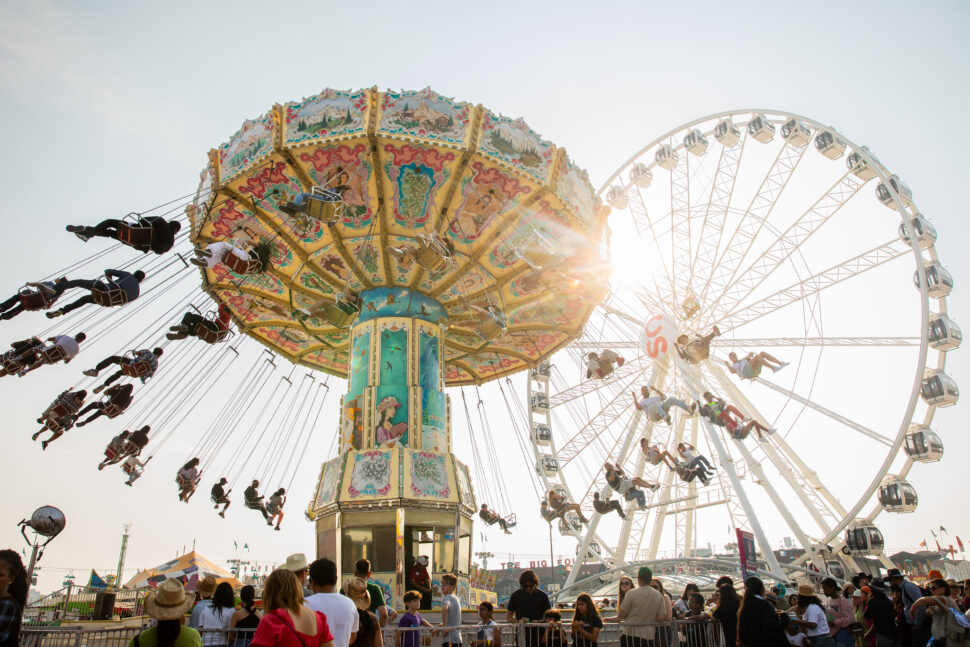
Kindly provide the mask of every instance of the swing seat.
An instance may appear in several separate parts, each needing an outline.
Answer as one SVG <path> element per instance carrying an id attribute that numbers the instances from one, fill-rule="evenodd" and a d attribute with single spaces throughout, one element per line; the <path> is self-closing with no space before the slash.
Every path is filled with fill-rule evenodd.
<path id="1" fill-rule="evenodd" d="M 47 309 L 53 304 L 54 300 L 45 290 L 35 290 L 26 286 L 19 290 L 19 297 L 21 305 L 28 311 L 34 311 Z"/>
<path id="2" fill-rule="evenodd" d="M 436 234 L 432 233 L 427 235 L 419 234 L 419 243 L 415 258 L 417 263 L 426 270 L 433 272 L 443 269 L 451 258 L 451 254 L 448 248 Z"/>
<path id="3" fill-rule="evenodd" d="M 360 312 L 360 306 L 343 299 L 339 298 L 334 303 L 326 306 L 325 311 L 324 318 L 333 325 L 338 328 L 345 328 L 352 324 L 357 318 Z"/>
<path id="4" fill-rule="evenodd" d="M 614 371 L 613 363 L 603 363 L 599 369 L 594 373 L 598 379 L 605 379 L 611 375 Z"/>
<path id="5" fill-rule="evenodd" d="M 104 450 L 105 460 L 109 464 L 113 464 L 122 458 L 128 456 L 125 452 L 125 447 L 120 448 L 110 445 Z"/>
<path id="6" fill-rule="evenodd" d="M 104 307 L 114 307 L 126 305 L 128 301 L 127 294 L 113 282 L 109 281 L 107 282 L 99 282 L 91 292 L 94 302 L 98 305 Z"/>
<path id="7" fill-rule="evenodd" d="M 71 416 L 75 413 L 76 409 L 75 409 L 63 402 L 58 401 L 50 409 L 48 416 L 51 419 L 60 417 Z"/>
<path id="8" fill-rule="evenodd" d="M 263 506 L 260 501 L 256 501 L 246 500 L 244 503 L 244 507 L 255 510 L 262 510 Z"/>
<path id="9" fill-rule="evenodd" d="M 513 527 L 517 525 L 517 520 L 516 515 L 517 514 L 513 513 L 504 518 L 508 527 Z"/>
<path id="10" fill-rule="evenodd" d="M 311 195 L 307 197 L 305 204 L 305 212 L 308 216 L 325 224 L 334 224 L 338 222 L 342 216 L 343 204 L 340 194 L 332 190 L 319 187 L 313 187 Z"/>
<path id="11" fill-rule="evenodd" d="M 137 248 L 150 248 L 154 237 L 154 228 L 149 225 L 147 226 L 140 223 L 136 214 L 130 214 L 124 218 L 118 229 L 118 240 L 124 244 Z"/>
<path id="12" fill-rule="evenodd" d="M 557 258 L 557 250 L 551 241 L 534 227 L 532 227 L 532 236 L 522 245 L 514 249 L 514 255 L 523 261 L 534 270 L 540 270 L 545 267 L 552 265 Z"/>
<path id="13" fill-rule="evenodd" d="M 196 327 L 195 333 L 197 337 L 207 343 L 212 344 L 220 343 L 227 340 L 234 332 L 229 328 L 223 329 L 218 328 L 218 325 L 213 322 L 211 323 L 199 323 Z"/>
<path id="14" fill-rule="evenodd" d="M 64 360 L 66 357 L 66 352 L 59 346 L 51 346 L 43 348 L 38 352 L 38 356 L 43 364 L 52 364 Z"/>
<path id="15" fill-rule="evenodd" d="M 102 404 L 101 410 L 104 416 L 110 419 L 116 418 L 122 414 L 126 410 L 115 404 L 109 401 Z"/>
<path id="16" fill-rule="evenodd" d="M 14 374 L 22 370 L 25 366 L 19 357 L 20 354 L 12 350 L 5 353 L 0 360 L 8 374 Z"/>
<path id="17" fill-rule="evenodd" d="M 124 375 L 133 378 L 139 378 L 150 374 L 152 370 L 152 366 L 149 361 L 142 359 L 135 361 L 130 361 L 135 356 L 133 354 L 125 358 L 120 367 Z"/>
<path id="18" fill-rule="evenodd" d="M 121 465 L 124 473 L 130 476 L 134 474 L 142 475 L 143 469 L 136 465 L 132 465 L 125 463 Z"/>
<path id="19" fill-rule="evenodd" d="M 45 422 L 45 429 L 49 430 L 56 433 L 64 432 L 74 427 L 75 422 L 74 418 L 69 415 L 63 416 L 58 416 L 50 415 Z"/>
<path id="20" fill-rule="evenodd" d="M 732 433 L 732 438 L 736 440 L 745 440 L 750 433 L 750 429 L 745 429 L 741 427 L 737 427 Z"/>
<path id="21" fill-rule="evenodd" d="M 504 320 L 499 319 L 497 316 L 492 315 L 480 323 L 478 334 L 488 342 L 502 336 L 507 333 L 507 327 Z"/>
<path id="22" fill-rule="evenodd" d="M 242 275 L 256 274 L 260 272 L 260 265 L 258 260 L 254 258 L 251 252 L 237 245 L 238 249 L 243 249 L 249 257 L 246 259 L 242 259 L 231 251 L 224 254 L 221 262 L 231 271 L 237 274 Z"/>

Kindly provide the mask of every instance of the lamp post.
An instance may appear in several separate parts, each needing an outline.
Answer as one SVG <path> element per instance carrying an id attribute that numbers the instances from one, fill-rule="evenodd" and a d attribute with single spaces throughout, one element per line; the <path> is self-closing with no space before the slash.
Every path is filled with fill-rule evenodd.
<path id="1" fill-rule="evenodd" d="M 45 549 L 52 539 L 62 532 L 66 524 L 65 516 L 61 510 L 52 506 L 42 506 L 34 511 L 30 519 L 25 519 L 18 523 L 25 541 L 32 546 L 32 553 L 27 571 L 28 589 L 33 582 L 33 573 L 37 563 L 42 556 Z M 29 526 L 34 531 L 35 535 L 33 542 L 27 537 L 26 530 Z M 41 537 L 46 537 L 46 541 L 41 542 Z"/>

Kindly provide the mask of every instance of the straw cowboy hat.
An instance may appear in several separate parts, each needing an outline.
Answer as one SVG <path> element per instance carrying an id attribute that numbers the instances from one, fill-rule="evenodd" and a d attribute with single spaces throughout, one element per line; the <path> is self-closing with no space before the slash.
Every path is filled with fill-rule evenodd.
<path id="1" fill-rule="evenodd" d="M 217 580 L 211 576 L 207 576 L 198 581 L 196 589 L 200 596 L 207 598 L 213 595 L 217 587 Z"/>
<path id="2" fill-rule="evenodd" d="M 797 594 L 801 596 L 813 597 L 817 595 L 812 585 L 808 584 L 800 584 L 797 590 Z"/>
<path id="3" fill-rule="evenodd" d="M 194 597 L 186 596 L 182 583 L 176 579 L 167 579 L 161 583 L 157 592 L 149 594 L 145 604 L 145 608 L 148 615 L 157 620 L 171 620 L 180 618 L 187 614 L 194 604 Z"/>

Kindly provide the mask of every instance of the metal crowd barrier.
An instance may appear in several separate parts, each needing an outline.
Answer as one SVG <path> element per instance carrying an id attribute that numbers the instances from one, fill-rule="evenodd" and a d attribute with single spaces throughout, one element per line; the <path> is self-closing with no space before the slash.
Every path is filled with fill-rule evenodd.
<path id="1" fill-rule="evenodd" d="M 597 641 L 598 647 L 731 647 L 726 643 L 719 623 L 707 619 L 699 621 L 673 621 L 666 623 L 625 623 L 605 622 Z M 133 637 L 146 627 L 133 626 L 108 629 L 59 628 L 45 627 L 23 627 L 21 634 L 21 647 L 127 647 Z M 399 633 L 401 637 L 401 647 L 440 647 L 449 631 L 457 629 L 462 646 L 471 647 L 478 639 L 481 626 L 398 628 L 392 623 L 383 629 L 384 647 L 394 647 Z M 541 623 L 508 623 L 492 626 L 493 639 L 483 647 L 542 647 L 541 637 L 552 625 Z M 225 629 L 202 629 L 203 639 L 205 643 L 227 644 Z M 232 630 L 233 640 L 228 646 L 247 644 L 255 630 Z M 652 634 L 653 638 L 640 638 L 622 635 L 624 631 L 636 633 L 636 628 L 644 628 L 643 635 Z M 567 638 L 564 647 L 573 642 L 568 621 L 561 624 Z M 215 642 L 206 636 L 219 634 Z"/>

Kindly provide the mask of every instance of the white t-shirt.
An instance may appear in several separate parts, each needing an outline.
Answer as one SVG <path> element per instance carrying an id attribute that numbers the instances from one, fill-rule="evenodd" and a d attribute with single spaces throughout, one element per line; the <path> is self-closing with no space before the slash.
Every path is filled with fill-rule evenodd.
<path id="1" fill-rule="evenodd" d="M 79 353 L 79 345 L 73 337 L 65 335 L 59 335 L 54 337 L 54 345 L 62 348 L 65 353 L 67 359 L 71 359 Z"/>
<path id="2" fill-rule="evenodd" d="M 793 635 L 786 633 L 786 635 L 789 645 L 799 647 L 803 647 L 804 643 L 804 639 L 807 637 L 805 633 L 801 632 Z"/>
<path id="3" fill-rule="evenodd" d="M 218 629 L 229 630 L 230 622 L 235 609 L 221 607 L 217 609 L 210 605 L 204 608 L 201 613 L 199 619 L 199 629 Z M 203 645 L 207 647 L 211 646 L 228 644 L 228 634 L 220 631 L 202 631 L 202 637 Z"/>
<path id="4" fill-rule="evenodd" d="M 697 457 L 696 451 L 688 448 L 685 448 L 682 453 L 686 461 L 691 462 Z"/>
<path id="5" fill-rule="evenodd" d="M 333 638 L 335 647 L 348 647 L 351 633 L 356 633 L 359 629 L 359 615 L 353 600 L 339 593 L 316 593 L 306 598 L 305 603 L 310 609 L 324 613 Z"/>
<path id="6" fill-rule="evenodd" d="M 476 640 L 484 640 L 490 642 L 494 642 L 494 634 L 497 623 L 493 620 L 491 620 L 486 623 L 479 623 L 476 635 Z"/>
<path id="7" fill-rule="evenodd" d="M 652 397 L 644 398 L 639 401 L 640 406 L 647 415 L 650 418 L 655 421 L 663 420 L 666 416 L 666 414 L 661 406 L 662 402 L 661 398 L 657 395 Z"/>
<path id="8" fill-rule="evenodd" d="M 821 635 L 828 635 L 830 631 L 824 610 L 816 604 L 810 604 L 803 614 L 802 621 L 816 623 L 817 626 L 813 629 L 806 629 L 806 633 L 809 637 Z"/>

